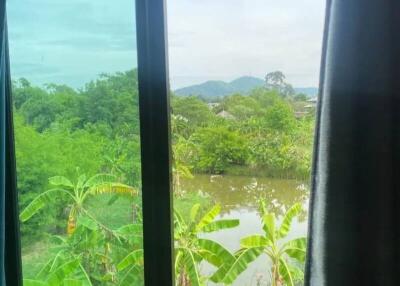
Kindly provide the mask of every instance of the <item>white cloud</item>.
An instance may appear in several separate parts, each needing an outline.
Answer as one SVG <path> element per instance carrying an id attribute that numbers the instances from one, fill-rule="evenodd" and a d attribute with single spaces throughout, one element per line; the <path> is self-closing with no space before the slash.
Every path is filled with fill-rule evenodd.
<path id="1" fill-rule="evenodd" d="M 169 53 L 170 73 L 172 87 L 179 87 L 195 82 L 199 82 L 210 79 L 219 79 L 226 80 L 245 75 L 250 75 L 262 77 L 269 71 L 282 70 L 287 76 L 288 80 L 297 86 L 316 86 L 318 83 L 325 0 L 317 0 L 204 0 L 200 1 L 190 0 L 168 0 Z"/>
<path id="2" fill-rule="evenodd" d="M 289 81 L 296 86 L 317 86 L 318 80 L 325 0 L 167 0 L 169 41 L 169 55 L 171 86 L 174 88 L 213 79 L 229 80 L 244 75 L 263 77 L 268 71 L 281 70 L 286 74 Z M 136 48 L 134 0 L 120 0 L 116 1 L 102 0 L 8 0 L 8 12 L 12 70 L 14 77 L 25 77 L 39 84 L 48 82 L 65 83 L 77 87 L 96 77 L 99 73 L 121 71 L 136 67 Z"/>

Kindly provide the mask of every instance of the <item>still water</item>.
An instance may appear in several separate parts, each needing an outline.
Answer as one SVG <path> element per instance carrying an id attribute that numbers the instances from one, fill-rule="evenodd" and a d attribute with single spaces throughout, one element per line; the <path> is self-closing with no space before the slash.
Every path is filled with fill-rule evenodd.
<path id="1" fill-rule="evenodd" d="M 240 225 L 233 229 L 225 230 L 207 235 L 207 237 L 216 240 L 232 251 L 238 250 L 240 246 L 240 238 L 253 234 L 263 234 L 261 223 L 257 211 L 259 198 L 264 198 L 268 203 L 269 211 L 274 212 L 278 219 L 284 214 L 286 210 L 296 203 L 301 203 L 304 210 L 296 221 L 295 219 L 292 224 L 291 230 L 288 236 L 289 239 L 307 235 L 307 213 L 309 193 L 308 187 L 304 182 L 293 180 L 272 179 L 268 178 L 239 176 L 219 176 L 197 175 L 192 179 L 184 180 L 182 188 L 187 192 L 200 192 L 202 195 L 207 196 L 216 204 L 220 204 L 222 208 L 220 217 L 225 219 L 230 218 L 240 219 Z M 247 270 L 240 275 L 233 285 L 236 286 L 260 286 L 269 285 L 269 273 L 270 265 L 267 257 L 263 255 L 251 264 Z M 204 264 L 201 269 L 202 273 L 206 275 L 213 271 L 212 266 Z"/>

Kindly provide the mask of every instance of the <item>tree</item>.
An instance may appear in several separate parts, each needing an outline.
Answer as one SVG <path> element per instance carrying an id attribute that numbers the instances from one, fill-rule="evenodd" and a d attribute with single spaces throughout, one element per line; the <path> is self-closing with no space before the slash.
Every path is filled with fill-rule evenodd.
<path id="1" fill-rule="evenodd" d="M 284 97 L 292 96 L 296 93 L 295 92 L 292 86 L 285 81 L 285 75 L 280 71 L 275 71 L 267 74 L 265 78 L 266 86 L 266 88 L 272 90 L 276 90 Z"/>
<path id="2" fill-rule="evenodd" d="M 294 98 L 295 101 L 306 101 L 308 97 L 307 96 L 307 95 L 303 93 L 299 93 L 295 95 Z"/>
<path id="3" fill-rule="evenodd" d="M 81 129 L 72 132 L 53 128 L 40 133 L 30 125 L 25 124 L 23 119 L 18 110 L 14 115 L 15 136 L 18 182 L 19 204 L 22 211 L 38 195 L 48 188 L 48 178 L 60 174 L 64 174 L 68 177 L 76 176 L 77 165 L 87 173 L 94 174 L 105 169 L 106 162 L 104 158 L 105 151 L 106 146 L 111 146 L 110 141 L 96 133 L 91 133 Z M 21 229 L 23 241 L 23 246 L 28 240 L 34 241 L 45 233 L 60 233 L 63 229 L 64 206 L 63 197 L 52 202 L 52 208 L 48 208 L 46 212 L 42 212 L 40 217 L 34 217 L 27 222 L 21 225 Z"/>
<path id="4" fill-rule="evenodd" d="M 80 114 L 83 126 L 88 123 L 95 124 L 100 123 L 107 124 L 112 132 L 108 135 L 121 134 L 121 128 L 124 128 L 124 134 L 139 134 L 139 122 L 138 95 L 137 69 L 124 72 L 120 72 L 112 75 L 108 74 L 102 74 L 100 78 L 87 84 L 81 93 L 81 95 L 84 99 L 80 108 Z"/>
<path id="5" fill-rule="evenodd" d="M 281 100 L 281 98 L 277 90 L 268 89 L 262 88 L 256 88 L 258 89 L 254 89 L 250 94 L 250 97 L 256 100 L 258 106 L 261 111 L 261 112 L 267 108 L 268 108 L 276 102 L 280 100 Z"/>
<path id="6" fill-rule="evenodd" d="M 56 187 L 40 194 L 21 212 L 20 217 L 21 221 L 24 222 L 28 220 L 40 210 L 44 207 L 48 207 L 51 202 L 57 199 L 59 195 L 66 197 L 69 204 L 69 211 L 67 227 L 67 234 L 72 235 L 76 228 L 76 220 L 81 214 L 90 215 L 84 207 L 87 199 L 92 196 L 108 193 L 117 194 L 134 195 L 138 194 L 137 190 L 129 186 L 115 182 L 115 177 L 107 174 L 98 174 L 87 179 L 85 175 L 80 176 L 75 184 L 65 177 L 61 176 L 57 176 L 49 178 L 49 183 Z"/>
<path id="7" fill-rule="evenodd" d="M 241 95 L 242 94 L 233 94 L 233 95 L 225 97 L 215 110 L 217 113 L 223 110 L 227 111 L 235 117 L 238 121 L 246 120 L 250 118 L 258 115 L 262 112 L 258 103 L 253 97 Z"/>
<path id="8" fill-rule="evenodd" d="M 183 126 L 178 125 L 177 127 L 181 131 L 181 135 L 185 135 L 185 137 L 193 133 L 194 130 L 199 127 L 205 127 L 209 125 L 212 120 L 216 117 L 214 113 L 210 110 L 206 103 L 202 101 L 196 97 L 192 96 L 186 97 L 181 97 L 174 96 L 172 99 L 172 113 L 179 122 L 176 122 L 182 124 L 182 120 L 186 120 L 186 124 L 185 129 L 182 129 Z"/>
<path id="9" fill-rule="evenodd" d="M 191 137 L 197 148 L 197 156 L 194 163 L 195 169 L 202 171 L 213 173 L 223 173 L 231 165 L 244 165 L 248 157 L 248 151 L 246 143 L 239 133 L 230 130 L 223 126 L 217 126 L 215 127 L 201 128 Z"/>
<path id="10" fill-rule="evenodd" d="M 286 76 L 280 71 L 275 71 L 267 74 L 265 78 L 266 83 L 266 87 L 269 89 L 277 89 L 284 84 Z"/>
<path id="11" fill-rule="evenodd" d="M 201 261 L 205 261 L 218 268 L 214 275 L 209 279 L 216 281 L 227 265 L 233 262 L 234 258 L 232 254 L 220 244 L 215 241 L 209 239 L 201 238 L 201 234 L 213 232 L 235 227 L 239 224 L 239 220 L 233 219 L 223 219 L 217 220 L 216 218 L 220 212 L 221 208 L 218 204 L 212 208 L 203 216 L 199 218 L 200 204 L 195 204 L 190 211 L 190 220 L 185 220 L 177 210 L 174 211 L 175 245 L 175 261 L 174 263 L 177 286 L 198 286 L 203 284 L 205 278 L 200 276 L 198 268 Z"/>
<path id="12" fill-rule="evenodd" d="M 292 132 L 296 125 L 296 119 L 294 115 L 294 112 L 291 106 L 286 102 L 282 100 L 277 101 L 265 111 L 265 115 L 263 118 L 265 126 L 276 131 L 284 132 L 288 134 Z"/>
<path id="13" fill-rule="evenodd" d="M 290 259 L 294 259 L 303 264 L 305 260 L 306 250 L 306 237 L 298 238 L 284 242 L 282 240 L 286 238 L 290 230 L 292 220 L 301 212 L 301 204 L 294 204 L 286 213 L 279 228 L 277 229 L 275 215 L 267 211 L 264 203 L 260 201 L 260 215 L 263 226 L 264 234 L 260 235 L 251 235 L 241 239 L 241 249 L 235 253 L 235 260 L 219 281 L 225 284 L 230 284 L 247 268 L 249 264 L 262 254 L 268 255 L 271 263 L 271 286 L 282 286 L 280 285 L 294 286 L 295 277 L 302 277 L 302 269 L 292 263 Z"/>

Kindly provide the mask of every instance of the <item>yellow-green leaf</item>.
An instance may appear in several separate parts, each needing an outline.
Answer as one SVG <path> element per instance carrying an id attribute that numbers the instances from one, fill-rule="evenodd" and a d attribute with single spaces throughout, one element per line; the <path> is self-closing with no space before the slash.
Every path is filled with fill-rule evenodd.
<path id="1" fill-rule="evenodd" d="M 89 191 L 93 194 L 113 194 L 128 195 L 133 196 L 138 194 L 138 191 L 134 188 L 130 186 L 124 184 L 118 183 L 104 183 L 102 184 L 96 185 L 92 187 L 91 187 Z"/>
<path id="2" fill-rule="evenodd" d="M 62 265 L 52 272 L 47 279 L 47 282 L 49 286 L 58 286 L 63 284 L 64 279 L 70 275 L 77 269 L 79 265 L 79 261 L 77 260 L 72 260 Z"/>
<path id="3" fill-rule="evenodd" d="M 247 269 L 249 263 L 253 262 L 263 251 L 263 248 L 254 248 L 244 249 L 239 252 L 236 258 L 234 263 L 226 271 L 226 273 L 218 273 L 218 277 L 215 273 L 210 279 L 215 283 L 221 282 L 227 284 L 232 284 L 236 279 L 243 271 Z M 223 277 L 221 280 L 221 275 Z"/>
<path id="4" fill-rule="evenodd" d="M 57 186 L 61 186 L 70 188 L 74 188 L 74 184 L 67 178 L 63 176 L 54 176 L 49 178 L 49 183 L 52 185 Z"/>
<path id="5" fill-rule="evenodd" d="M 272 213 L 266 213 L 262 218 L 263 224 L 263 228 L 266 234 L 266 238 L 269 239 L 273 242 L 275 242 L 275 215 Z"/>
<path id="6" fill-rule="evenodd" d="M 202 228 L 202 232 L 212 232 L 221 230 L 226 229 L 233 228 L 239 225 L 239 220 L 237 219 L 226 219 L 222 220 L 214 221 L 210 223 Z"/>
<path id="7" fill-rule="evenodd" d="M 55 198 L 56 200 L 56 193 L 64 192 L 63 190 L 59 189 L 52 189 L 42 193 L 35 198 L 20 214 L 20 219 L 23 223 L 29 219 L 34 215 L 41 209 L 47 205 L 50 205 Z"/>
<path id="8" fill-rule="evenodd" d="M 212 255 L 208 255 L 206 252 L 203 258 L 213 265 L 217 267 L 221 267 L 223 263 L 232 263 L 235 259 L 235 257 L 225 248 L 220 244 L 212 240 L 206 239 L 198 239 L 198 243 L 199 247 L 203 250 L 205 250 Z"/>
<path id="9" fill-rule="evenodd" d="M 117 266 L 117 267 L 119 271 L 123 270 L 128 267 L 134 265 L 139 265 L 143 264 L 143 251 L 144 250 L 140 249 L 132 252 L 123 259 Z"/>
<path id="10" fill-rule="evenodd" d="M 201 205 L 200 204 L 196 204 L 191 208 L 190 215 L 190 220 L 192 223 L 195 222 L 196 219 Z"/>
<path id="11" fill-rule="evenodd" d="M 260 247 L 265 247 L 269 245 L 270 243 L 268 239 L 261 235 L 251 235 L 241 239 L 240 242 L 241 247 L 245 248 Z"/>
<path id="12" fill-rule="evenodd" d="M 108 174 L 97 174 L 93 176 L 86 181 L 83 187 L 86 188 L 90 188 L 95 187 L 95 186 L 104 184 L 113 183 L 116 181 L 116 177 L 114 175 Z"/>
<path id="13" fill-rule="evenodd" d="M 204 227 L 212 222 L 218 215 L 220 213 L 221 207 L 220 205 L 215 205 L 213 208 L 202 217 L 196 227 L 196 231 L 198 232 L 202 231 Z"/>
<path id="14" fill-rule="evenodd" d="M 306 253 L 306 246 L 307 240 L 305 237 L 301 238 L 300 238 L 292 240 L 286 243 L 283 247 L 285 253 L 291 257 L 299 261 L 299 262 L 303 262 L 305 261 Z"/>
<path id="15" fill-rule="evenodd" d="M 279 238 L 283 238 L 287 236 L 287 235 L 290 230 L 291 224 L 293 219 L 300 213 L 302 208 L 301 205 L 302 204 L 296 203 L 287 211 L 283 219 L 279 230 L 278 233 Z"/>

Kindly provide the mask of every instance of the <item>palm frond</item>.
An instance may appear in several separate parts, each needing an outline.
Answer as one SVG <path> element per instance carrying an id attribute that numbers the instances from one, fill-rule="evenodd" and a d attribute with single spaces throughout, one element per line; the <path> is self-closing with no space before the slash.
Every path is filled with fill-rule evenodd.
<path id="1" fill-rule="evenodd" d="M 202 232 L 210 232 L 219 231 L 225 229 L 233 228 L 239 225 L 239 223 L 240 223 L 238 219 L 222 219 L 224 220 L 220 220 L 214 221 L 210 223 L 202 228 Z"/>
<path id="2" fill-rule="evenodd" d="M 286 237 L 290 229 L 293 219 L 300 213 L 301 209 L 302 209 L 301 204 L 297 203 L 296 203 L 287 211 L 283 219 L 280 227 L 278 231 L 278 236 L 279 238 L 283 238 Z"/>
<path id="3" fill-rule="evenodd" d="M 20 214 L 20 219 L 23 223 L 29 219 L 34 215 L 41 209 L 52 202 L 52 201 L 56 199 L 56 193 L 65 193 L 71 196 L 68 191 L 62 189 L 56 188 L 44 192 L 37 196 Z"/>
<path id="4" fill-rule="evenodd" d="M 87 180 L 83 186 L 83 188 L 90 188 L 100 185 L 108 183 L 112 183 L 116 182 L 116 178 L 114 175 L 108 174 L 96 174 Z"/>
<path id="5" fill-rule="evenodd" d="M 138 195 L 138 190 L 130 186 L 123 184 L 119 183 L 115 183 L 107 182 L 109 183 L 104 183 L 97 185 L 95 185 L 89 189 L 89 193 L 94 194 L 114 194 L 125 195 L 134 196 Z"/>
<path id="6" fill-rule="evenodd" d="M 67 178 L 63 176 L 54 176 L 49 178 L 49 183 L 52 185 L 57 186 L 61 186 L 69 188 L 74 188 L 74 184 Z"/>
<path id="7" fill-rule="evenodd" d="M 209 224 L 217 217 L 221 210 L 221 206 L 220 205 L 216 205 L 202 217 L 199 222 L 196 226 L 196 232 L 199 232 L 203 230 L 203 228 Z"/>

